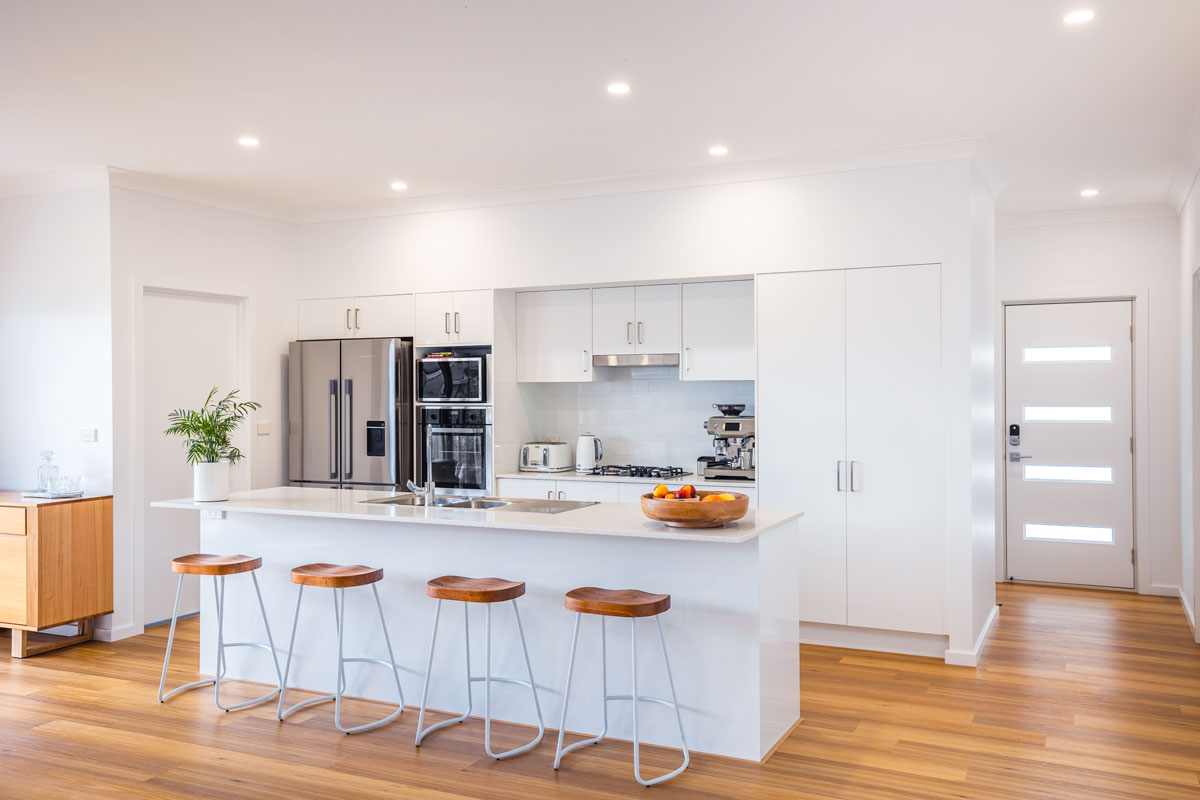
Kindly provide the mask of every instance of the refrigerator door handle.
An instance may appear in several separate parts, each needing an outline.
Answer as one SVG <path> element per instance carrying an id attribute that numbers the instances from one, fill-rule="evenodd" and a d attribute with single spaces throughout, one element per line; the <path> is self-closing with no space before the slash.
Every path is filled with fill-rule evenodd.
<path id="1" fill-rule="evenodd" d="M 331 479 L 337 479 L 337 466 L 336 457 L 337 453 L 336 434 L 338 425 L 337 420 L 337 380 L 332 378 L 329 382 L 329 405 L 328 409 L 329 423 L 328 429 L 329 435 L 329 467 Z"/>
<path id="2" fill-rule="evenodd" d="M 344 415 L 345 424 L 344 437 L 345 471 L 344 478 L 348 480 L 353 477 L 352 447 L 351 445 L 353 420 L 352 415 L 353 404 L 352 399 L 353 381 L 347 378 L 344 382 Z"/>

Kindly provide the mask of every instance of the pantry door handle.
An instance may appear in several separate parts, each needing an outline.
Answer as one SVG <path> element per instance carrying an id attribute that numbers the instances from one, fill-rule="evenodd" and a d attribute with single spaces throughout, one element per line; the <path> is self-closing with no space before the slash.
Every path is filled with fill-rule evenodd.
<path id="1" fill-rule="evenodd" d="M 444 318 L 444 329 L 446 334 L 449 335 L 450 333 L 450 312 L 445 312 Z"/>
<path id="2" fill-rule="evenodd" d="M 685 372 L 690 372 L 691 368 L 690 362 L 691 354 L 691 347 L 685 347 Z"/>
<path id="3" fill-rule="evenodd" d="M 354 329 L 357 330 L 359 329 L 359 315 L 360 309 L 356 308 L 354 310 Z"/>
<path id="4" fill-rule="evenodd" d="M 643 344 L 643 324 L 640 320 L 637 324 L 637 340 L 638 344 Z"/>
<path id="5" fill-rule="evenodd" d="M 581 352 L 581 372 L 585 373 L 588 371 L 587 366 L 587 350 L 583 349 Z"/>
<path id="6" fill-rule="evenodd" d="M 839 459 L 836 463 L 836 489 L 839 493 L 845 491 L 844 487 L 845 461 Z"/>
<path id="7" fill-rule="evenodd" d="M 454 333 L 460 333 L 460 316 L 459 312 L 455 311 L 454 314 Z"/>
<path id="8" fill-rule="evenodd" d="M 859 485 L 859 468 L 860 462 L 854 461 L 850 461 L 850 492 L 857 492 L 862 491 Z"/>
<path id="9" fill-rule="evenodd" d="M 346 310 L 345 327 L 347 330 L 351 330 L 351 322 L 350 317 L 351 313 L 351 309 L 347 308 Z"/>
<path id="10" fill-rule="evenodd" d="M 632 330 L 632 322 L 627 322 L 627 344 L 633 345 Z"/>

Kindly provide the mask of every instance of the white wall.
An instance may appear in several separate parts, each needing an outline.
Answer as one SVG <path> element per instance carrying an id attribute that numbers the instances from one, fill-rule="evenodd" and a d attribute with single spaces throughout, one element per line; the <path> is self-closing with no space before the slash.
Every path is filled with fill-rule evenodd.
<path id="1" fill-rule="evenodd" d="M 85 491 L 99 493 L 111 492 L 113 439 L 109 280 L 109 225 L 107 188 L 100 180 L 91 188 L 0 198 L 0 376 L 0 488 L 17 489 L 35 487 L 39 450 L 54 449 L 61 474 L 81 474 Z M 80 428 L 98 428 L 98 442 L 81 442 Z"/>
<path id="2" fill-rule="evenodd" d="M 991 539 L 978 553 L 976 510 L 983 514 L 983 537 L 995 504 L 987 485 L 994 470 L 995 446 L 972 437 L 977 407 L 990 405 L 990 383 L 981 382 L 971 365 L 981 359 L 988 373 L 993 357 L 991 316 L 981 328 L 972 326 L 973 302 L 991 292 L 990 261 L 978 246 L 991 229 L 980 222 L 991 207 L 976 196 L 979 183 L 968 160 L 961 160 L 667 190 L 304 225 L 298 229 L 297 265 L 303 294 L 314 297 L 453 289 L 542 287 L 725 276 L 783 271 L 929 263 L 943 264 L 943 363 L 948 485 L 946 516 L 948 575 L 960 576 L 946 595 L 946 627 L 952 650 L 969 654 L 993 605 Z"/>
<path id="3" fill-rule="evenodd" d="M 1177 594 L 1180 583 L 1180 384 L 1179 221 L 1173 217 L 1004 229 L 997 233 L 996 256 L 999 301 L 1125 296 L 1137 295 L 1136 327 L 1148 354 L 1148 362 L 1135 364 L 1135 401 L 1140 405 L 1146 397 L 1149 406 L 1136 408 L 1139 430 L 1144 423 L 1149 439 L 1139 434 L 1139 497 L 1138 588 L 1142 593 Z"/>
<path id="4" fill-rule="evenodd" d="M 1176 285 L 1180 299 L 1180 430 L 1179 435 L 1180 455 L 1181 587 L 1180 594 L 1193 625 L 1196 641 L 1200 643 L 1200 626 L 1195 625 L 1195 612 L 1200 603 L 1200 509 L 1195 497 L 1200 488 L 1200 448 L 1197 443 L 1196 409 L 1200 399 L 1200 370 L 1196 367 L 1200 356 L 1200 328 L 1195 317 L 1200 310 L 1196 305 L 1197 273 L 1200 269 L 1200 178 L 1196 179 L 1179 217 L 1180 283 Z"/>
<path id="5" fill-rule="evenodd" d="M 745 416 L 754 415 L 754 381 L 679 381 L 676 367 L 608 368 L 612 379 L 587 383 L 554 383 L 538 385 L 538 439 L 563 441 L 574 447 L 579 435 L 590 433 L 602 438 L 605 464 L 642 464 L 656 466 L 673 465 L 692 471 L 698 457 L 714 454 L 711 437 L 704 429 L 705 420 L 720 413 L 711 406 L 717 402 L 746 404 Z M 497 471 L 516 469 L 516 465 L 497 465 Z"/>
<path id="6" fill-rule="evenodd" d="M 141 497 L 142 412 L 143 394 L 141 380 L 154 380 L 156 376 L 141 374 L 141 300 L 144 287 L 244 298 L 246 338 L 243 369 L 250 383 L 240 387 L 243 396 L 263 402 L 263 409 L 248 423 L 270 422 L 270 436 L 251 435 L 247 461 L 239 469 L 250 471 L 248 484 L 253 487 L 280 485 L 285 481 L 285 362 L 288 341 L 295 337 L 297 284 L 291 269 L 295 228 L 288 224 L 113 186 L 110 195 L 111 220 L 113 381 L 114 416 L 115 560 L 116 610 L 105 637 L 120 638 L 140 632 L 143 621 L 141 568 L 143 564 L 141 518 L 145 503 L 156 498 Z M 204 397 L 180 397 L 180 406 L 199 404 Z"/>

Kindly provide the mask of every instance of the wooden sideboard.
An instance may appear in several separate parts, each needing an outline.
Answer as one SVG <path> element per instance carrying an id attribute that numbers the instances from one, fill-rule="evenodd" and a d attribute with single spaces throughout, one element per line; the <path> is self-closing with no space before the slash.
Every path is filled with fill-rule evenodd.
<path id="1" fill-rule="evenodd" d="M 112 495 L 56 500 L 24 498 L 17 492 L 0 492 L 0 628 L 12 629 L 12 657 L 21 658 L 92 639 L 93 617 L 113 612 Z M 77 626 L 75 635 L 39 634 L 43 630 L 71 624 Z"/>

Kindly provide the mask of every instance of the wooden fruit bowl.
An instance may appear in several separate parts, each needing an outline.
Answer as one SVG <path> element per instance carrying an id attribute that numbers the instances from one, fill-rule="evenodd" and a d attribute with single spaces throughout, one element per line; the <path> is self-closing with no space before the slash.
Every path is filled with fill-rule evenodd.
<path id="1" fill-rule="evenodd" d="M 725 523 L 735 521 L 745 516 L 749 505 L 748 495 L 727 491 L 706 491 L 700 490 L 694 499 L 667 499 L 655 498 L 651 493 L 641 494 L 641 505 L 643 512 L 648 518 L 663 522 L 666 526 L 685 528 L 705 528 L 722 527 Z M 698 499 L 708 494 L 734 494 L 735 500 L 702 502 Z"/>

